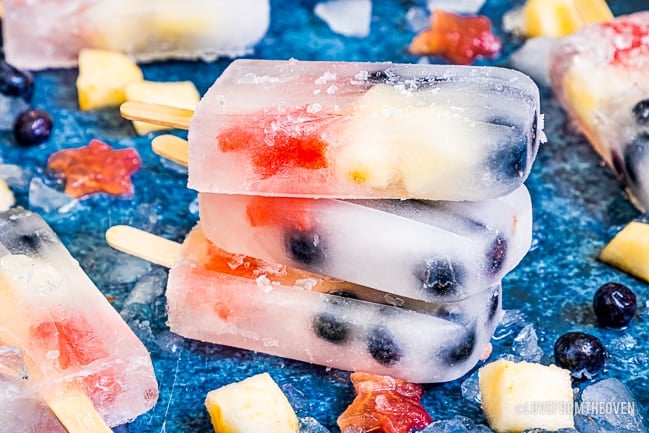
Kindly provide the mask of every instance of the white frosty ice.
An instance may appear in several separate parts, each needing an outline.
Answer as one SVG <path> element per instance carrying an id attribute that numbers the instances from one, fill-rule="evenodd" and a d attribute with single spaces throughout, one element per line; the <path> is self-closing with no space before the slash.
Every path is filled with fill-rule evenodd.
<path id="1" fill-rule="evenodd" d="M 428 9 L 432 12 L 436 9 L 442 9 L 448 11 L 460 13 L 473 14 L 478 13 L 486 1 L 484 0 L 428 0 L 427 5 Z"/>
<path id="2" fill-rule="evenodd" d="M 314 12 L 319 18 L 323 19 L 334 32 L 347 36 L 360 37 L 365 37 L 369 35 L 371 18 L 372 5 L 370 0 L 333 0 L 319 3 L 315 7 Z"/>
<path id="3" fill-rule="evenodd" d="M 512 67 L 528 75 L 532 78 L 539 84 L 545 86 L 550 86 L 550 52 L 557 38 L 545 37 L 539 37 L 527 40 L 522 47 L 521 47 L 511 55 L 510 60 Z"/>

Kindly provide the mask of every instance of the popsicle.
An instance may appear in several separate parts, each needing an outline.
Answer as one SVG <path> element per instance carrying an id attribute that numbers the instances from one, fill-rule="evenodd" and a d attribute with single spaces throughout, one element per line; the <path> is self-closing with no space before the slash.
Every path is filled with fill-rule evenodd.
<path id="1" fill-rule="evenodd" d="M 478 202 L 438 202 L 414 200 L 350 200 L 269 197 L 199 193 L 201 226 L 207 239 L 225 250 L 295 267 L 407 297 L 429 301 L 447 301 L 465 298 L 497 282 L 518 264 L 530 247 L 532 234 L 532 206 L 527 188 L 523 186 L 506 196 Z"/>
<path id="2" fill-rule="evenodd" d="M 66 250 L 54 233 L 40 217 L 26 210 L 15 208 L 0 214 L 0 342 L 4 345 L 15 346 L 24 354 L 27 378 L 22 385 L 23 390 L 19 400 L 25 399 L 25 406 L 39 408 L 28 397 L 41 399 L 65 425 L 65 418 L 75 418 L 82 409 L 78 403 L 80 398 L 88 400 L 107 425 L 114 426 L 128 422 L 149 409 L 155 404 L 158 394 L 157 383 L 148 351 Z M 51 414 L 25 413 L 21 411 L 12 414 L 11 418 L 30 419 L 30 423 L 36 423 L 34 431 L 24 426 L 12 432 L 46 431 L 53 422 Z M 17 402 L 0 399 L 0 405 L 15 405 Z M 83 431 L 94 431 L 88 424 Z"/>
<path id="3" fill-rule="evenodd" d="M 480 200 L 504 195 L 518 188 L 527 177 L 542 135 L 538 89 L 530 78 L 516 71 L 498 68 L 374 63 L 246 60 L 239 59 L 230 65 L 203 97 L 195 112 L 127 104 L 121 113 L 130 119 L 159 122 L 166 125 L 189 128 L 189 187 L 204 192 L 254 195 L 344 198 L 414 198 L 440 200 Z"/>
<path id="4" fill-rule="evenodd" d="M 269 25 L 270 11 L 269 0 L 243 0 L 235 2 L 227 0 L 139 0 L 135 2 L 127 0 L 5 0 L 4 5 L 3 29 L 4 33 L 4 47 L 7 60 L 19 68 L 34 69 L 76 66 L 80 48 L 99 48 L 126 53 L 139 61 L 149 61 L 170 58 L 182 58 L 212 60 L 220 56 L 236 57 L 251 52 L 251 48 L 263 37 Z"/>
<path id="5" fill-rule="evenodd" d="M 649 83 L 646 78 L 649 65 L 649 12 L 641 12 L 620 17 L 613 21 L 587 27 L 557 43 L 551 53 L 551 77 L 554 90 L 562 104 L 602 158 L 612 169 L 618 178 L 626 187 L 635 205 L 643 210 L 649 209 L 649 112 Z"/>
<path id="6" fill-rule="evenodd" d="M 365 297 L 369 289 L 291 268 L 225 252 L 209 242 L 204 236 L 199 225 L 188 235 L 182 246 L 156 237 L 151 241 L 148 234 L 118 227 L 110 229 L 107 235 L 109 244 L 124 251 L 142 256 L 157 263 L 171 266 L 166 295 L 171 330 L 185 337 L 276 355 L 341 369 L 389 375 L 417 382 L 436 382 L 452 380 L 462 375 L 476 364 L 501 316 L 501 289 L 499 283 L 461 302 L 447 303 L 428 303 L 391 296 L 370 301 Z"/>

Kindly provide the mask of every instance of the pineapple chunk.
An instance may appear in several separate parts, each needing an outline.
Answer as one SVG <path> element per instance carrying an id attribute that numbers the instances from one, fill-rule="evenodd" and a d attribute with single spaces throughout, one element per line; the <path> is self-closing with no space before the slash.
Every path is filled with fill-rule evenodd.
<path id="1" fill-rule="evenodd" d="M 205 404 L 210 416 L 215 433 L 298 433 L 298 419 L 286 397 L 268 373 L 264 373 L 253 376 L 242 381 L 224 386 L 208 393 Z"/>
<path id="2" fill-rule="evenodd" d="M 135 101 L 156 104 L 166 105 L 194 110 L 200 100 L 200 96 L 198 91 L 193 83 L 189 81 L 175 82 L 164 82 L 140 81 L 127 86 L 125 93 L 127 101 Z M 144 122 L 134 121 L 133 125 L 136 131 L 140 135 L 144 135 L 148 133 L 168 129 L 168 127 L 146 123 Z"/>
<path id="3" fill-rule="evenodd" d="M 123 54 L 117 52 L 95 49 L 82 49 L 79 54 L 79 75 L 76 82 L 80 110 L 90 110 L 118 106 L 126 100 L 125 89 L 127 85 L 144 80 L 141 69 L 136 64 Z"/>
<path id="4" fill-rule="evenodd" d="M 0 212 L 5 211 L 15 204 L 15 200 L 14 195 L 7 185 L 4 181 L 0 179 Z"/>
<path id="5" fill-rule="evenodd" d="M 508 360 L 499 360 L 486 365 L 479 370 L 479 384 L 483 410 L 490 427 L 498 433 L 515 433 L 534 428 L 542 428 L 548 430 L 557 430 L 561 428 L 574 428 L 573 409 L 573 394 L 570 371 L 553 365 L 545 366 L 540 364 L 525 362 L 516 363 Z"/>
<path id="6" fill-rule="evenodd" d="M 614 17 L 604 0 L 529 0 L 523 7 L 523 15 L 525 32 L 528 37 L 548 36 L 553 37 L 559 37 L 571 34 L 586 25 L 610 20 Z"/>
<path id="7" fill-rule="evenodd" d="M 645 281 L 649 282 L 649 224 L 633 221 L 617 234 L 601 252 L 599 256 L 600 260 L 613 266 L 629 274 Z"/>

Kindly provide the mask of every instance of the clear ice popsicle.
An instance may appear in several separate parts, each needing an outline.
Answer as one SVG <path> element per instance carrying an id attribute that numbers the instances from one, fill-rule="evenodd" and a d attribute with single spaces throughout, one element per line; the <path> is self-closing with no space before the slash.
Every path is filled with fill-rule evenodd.
<path id="1" fill-rule="evenodd" d="M 189 187 L 204 192 L 259 195 L 346 198 L 413 198 L 443 200 L 478 200 L 500 196 L 513 191 L 525 180 L 536 155 L 542 129 L 540 118 L 538 89 L 530 78 L 516 71 L 499 68 L 377 63 L 240 60 L 233 62 L 206 93 L 191 119 L 189 131 Z"/>
<path id="2" fill-rule="evenodd" d="M 646 76 L 649 65 L 649 12 L 642 12 L 617 18 L 613 21 L 586 27 L 576 33 L 557 42 L 551 54 L 551 79 L 554 90 L 562 104 L 599 154 L 613 170 L 620 181 L 627 186 L 634 204 L 643 210 L 649 210 L 649 81 Z"/>
<path id="3" fill-rule="evenodd" d="M 442 304 L 427 304 L 428 311 L 423 312 L 357 299 L 358 289 L 354 285 L 244 256 L 229 254 L 210 243 L 197 226 L 186 238 L 179 259 L 170 271 L 167 292 L 169 325 L 172 331 L 186 337 L 275 355 L 346 370 L 383 374 L 418 382 L 437 382 L 451 380 L 462 375 L 475 365 L 489 341 L 501 315 L 501 287 L 497 284 L 462 302 Z"/>
<path id="4" fill-rule="evenodd" d="M 476 202 L 440 202 L 413 200 L 345 200 L 269 197 L 199 193 L 201 224 L 207 238 L 224 250 L 291 266 L 403 296 L 429 301 L 446 301 L 463 299 L 497 282 L 517 265 L 529 249 L 532 235 L 532 206 L 527 189 L 523 186 L 504 197 Z"/>
<path id="5" fill-rule="evenodd" d="M 148 351 L 92 282 L 43 220 L 35 214 L 22 209 L 12 209 L 0 215 L 0 340 L 3 349 L 14 346 L 21 351 L 25 359 L 27 379 L 13 381 L 13 386 L 20 390 L 18 401 L 0 398 L 0 414 L 5 405 L 33 408 L 36 413 L 14 412 L 9 421 L 3 417 L 3 423 L 14 424 L 14 418 L 20 419 L 13 432 L 50 431 L 48 426 L 55 425 L 53 415 L 31 400 L 47 392 L 57 392 L 70 386 L 86 395 L 107 424 L 113 426 L 124 424 L 150 409 L 156 402 L 158 395 L 157 383 Z"/>
<path id="6" fill-rule="evenodd" d="M 252 47 L 263 37 L 269 25 L 270 13 L 269 0 L 135 0 L 5 0 L 3 24 L 5 54 L 8 61 L 19 68 L 38 69 L 76 66 L 80 48 L 99 48 L 127 53 L 138 61 L 149 61 L 170 58 L 180 58 L 212 60 L 220 56 L 236 57 L 250 52 Z"/>

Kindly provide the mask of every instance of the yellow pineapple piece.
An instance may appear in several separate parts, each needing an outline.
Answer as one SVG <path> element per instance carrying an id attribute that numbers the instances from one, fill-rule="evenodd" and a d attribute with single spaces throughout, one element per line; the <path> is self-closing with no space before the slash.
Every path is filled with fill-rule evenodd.
<path id="1" fill-rule="evenodd" d="M 15 204 L 15 198 L 13 192 L 9 188 L 7 184 L 0 178 L 0 212 L 5 211 Z"/>
<path id="2" fill-rule="evenodd" d="M 127 86 L 125 93 L 127 101 L 134 101 L 165 105 L 194 110 L 200 100 L 200 96 L 198 91 L 193 83 L 189 81 L 173 82 L 164 82 L 140 81 Z M 136 121 L 132 123 L 138 135 L 144 135 L 151 132 L 169 129 L 168 127 Z"/>
<path id="3" fill-rule="evenodd" d="M 571 34 L 586 25 L 610 20 L 614 17 L 604 0 L 528 0 L 523 9 L 523 15 L 525 34 L 529 37 L 537 37 L 542 36 L 559 37 Z"/>
<path id="4" fill-rule="evenodd" d="M 127 85 L 144 80 L 141 69 L 131 60 L 123 54 L 111 51 L 95 49 L 82 49 L 79 54 L 79 75 L 76 82 L 80 110 L 88 110 L 118 106 L 126 100 L 125 89 Z"/>
<path id="5" fill-rule="evenodd" d="M 629 274 L 645 281 L 649 282 L 649 224 L 634 221 L 630 223 L 613 238 L 609 243 L 601 252 L 599 256 L 600 260 L 613 266 Z"/>
<path id="6" fill-rule="evenodd" d="M 215 433 L 298 433 L 298 419 L 286 397 L 268 373 L 262 373 L 251 377 L 239 382 L 227 385 L 209 392 L 206 398 L 205 404 L 212 422 Z"/>
<path id="7" fill-rule="evenodd" d="M 546 366 L 537 363 L 521 362 L 517 363 L 506 360 L 499 360 L 486 365 L 479 370 L 479 383 L 482 407 L 490 427 L 498 433 L 516 433 L 533 428 L 542 428 L 548 430 L 557 430 L 561 428 L 574 428 L 573 409 L 573 394 L 570 371 L 552 365 Z"/>

